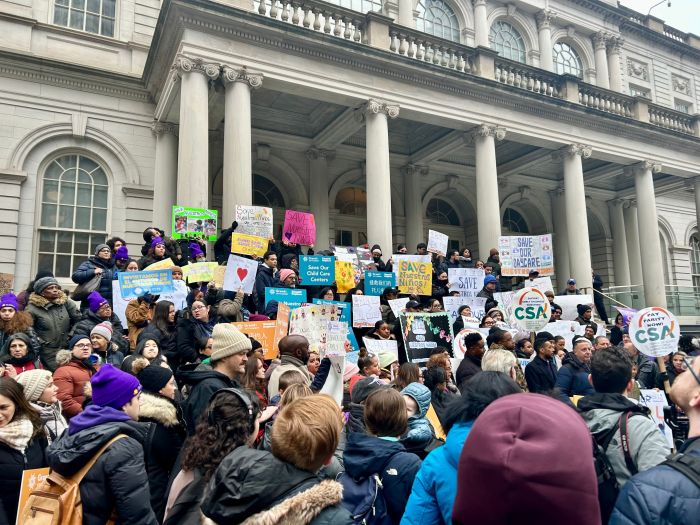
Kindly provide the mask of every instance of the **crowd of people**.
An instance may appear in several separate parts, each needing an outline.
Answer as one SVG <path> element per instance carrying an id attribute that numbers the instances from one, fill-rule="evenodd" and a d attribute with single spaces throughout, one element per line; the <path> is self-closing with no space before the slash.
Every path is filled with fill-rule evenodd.
<path id="1" fill-rule="evenodd" d="M 465 359 L 455 360 L 451 348 L 436 347 L 427 361 L 411 362 L 405 351 L 401 327 L 387 301 L 400 297 L 398 289 L 387 288 L 381 296 L 382 319 L 372 329 L 356 329 L 356 339 L 395 340 L 400 354 L 372 353 L 361 347 L 356 363 L 345 361 L 342 404 L 322 392 L 332 372 L 331 360 L 311 350 L 310 342 L 300 334 L 280 338 L 275 359 L 267 359 L 262 345 L 231 323 L 276 318 L 278 303 L 265 300 L 265 287 L 306 288 L 310 297 L 338 301 L 363 293 L 363 281 L 342 296 L 335 287 L 305 286 L 299 272 L 300 245 L 273 243 L 260 262 L 253 293 L 219 289 L 212 283 L 189 283 L 185 308 L 146 292 L 127 303 L 125 327 L 113 310 L 112 284 L 120 272 L 139 271 L 158 261 L 171 261 L 173 279 L 182 279 L 184 265 L 207 260 L 206 243 L 194 240 L 176 241 L 156 227 L 146 229 L 139 259 L 131 258 L 125 240 L 115 237 L 95 247 L 94 254 L 71 275 L 77 286 L 91 284 L 74 302 L 49 271 L 40 270 L 25 290 L 0 296 L 0 525 L 30 522 L 31 508 L 17 508 L 23 470 L 49 467 L 52 476 L 79 480 L 84 524 L 160 524 L 418 524 L 507 523 L 612 525 L 697 523 L 700 515 L 700 488 L 697 484 L 700 454 L 700 346 L 692 337 L 683 335 L 664 372 L 634 346 L 621 315 L 603 336 L 593 327 L 569 342 L 544 330 L 531 337 L 513 330 L 493 293 L 511 286 L 501 276 L 498 250 L 492 250 L 485 262 L 473 260 L 468 248 L 435 258 L 432 296 L 409 296 L 405 312 L 443 311 L 443 298 L 449 294 L 448 268 L 485 268 L 482 296 L 487 300 L 479 331 L 464 337 Z M 671 380 L 669 402 L 688 421 L 687 438 L 669 460 L 672 450 L 639 397 L 642 389 L 664 388 L 664 379 Z M 213 259 L 223 265 L 228 259 L 235 222 L 215 242 Z M 392 263 L 377 245 L 371 247 L 373 270 L 392 271 Z M 577 320 L 582 327 L 593 323 L 591 306 L 581 304 Z M 457 333 L 472 312 L 463 305 L 453 328 Z M 576 281 L 570 279 L 562 295 L 577 294 Z M 551 292 L 553 323 L 562 316 Z M 426 244 L 419 244 L 415 253 L 426 254 Z"/>

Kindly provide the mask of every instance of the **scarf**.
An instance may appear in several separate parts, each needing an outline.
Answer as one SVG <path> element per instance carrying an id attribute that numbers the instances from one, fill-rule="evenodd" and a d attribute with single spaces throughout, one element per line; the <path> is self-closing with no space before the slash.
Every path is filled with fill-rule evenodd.
<path id="1" fill-rule="evenodd" d="M 32 407 L 36 409 L 39 412 L 41 420 L 47 433 L 49 444 L 58 438 L 68 426 L 68 424 L 61 413 L 60 403 L 48 404 L 41 402 L 36 403 L 30 403 Z"/>
<path id="2" fill-rule="evenodd" d="M 24 453 L 34 433 L 34 428 L 32 422 L 26 418 L 19 418 L 12 421 L 6 425 L 0 428 L 0 442 L 22 453 Z"/>

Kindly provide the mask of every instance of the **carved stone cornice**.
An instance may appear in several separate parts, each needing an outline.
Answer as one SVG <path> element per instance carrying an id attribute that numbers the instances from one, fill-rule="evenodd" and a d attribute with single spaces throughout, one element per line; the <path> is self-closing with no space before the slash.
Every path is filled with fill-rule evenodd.
<path id="1" fill-rule="evenodd" d="M 425 165 L 410 163 L 402 168 L 407 175 L 411 175 L 415 173 L 422 175 L 427 175 L 429 172 L 429 167 Z"/>
<path id="2" fill-rule="evenodd" d="M 151 125 L 151 131 L 154 136 L 158 136 L 164 134 L 170 134 L 176 136 L 178 136 L 179 126 L 175 124 L 167 122 L 154 121 Z"/>
<path id="3" fill-rule="evenodd" d="M 376 99 L 370 99 L 362 106 L 362 110 L 365 115 L 369 113 L 374 114 L 384 113 L 390 118 L 394 118 L 398 117 L 400 108 L 399 105 L 386 103 L 386 102 Z"/>
<path id="4" fill-rule="evenodd" d="M 551 22 L 556 18 L 557 14 L 550 9 L 543 9 L 536 14 L 536 18 L 537 24 L 538 29 L 546 29 L 551 27 Z"/>
<path id="5" fill-rule="evenodd" d="M 608 32 L 602 31 L 594 34 L 592 38 L 595 50 L 605 49 L 608 41 L 611 35 Z"/>
<path id="6" fill-rule="evenodd" d="M 310 160 L 324 160 L 329 161 L 334 159 L 336 151 L 332 150 L 318 148 L 314 146 L 310 148 L 305 152 L 306 158 Z"/>
<path id="7" fill-rule="evenodd" d="M 485 6 L 486 6 L 486 4 L 487 0 L 472 0 L 474 7 Z"/>
<path id="8" fill-rule="evenodd" d="M 175 59 L 172 69 L 178 73 L 178 77 L 186 73 L 195 72 L 205 75 L 208 79 L 215 80 L 219 77 L 220 71 L 220 65 L 216 63 L 207 62 L 199 58 L 191 58 L 184 55 L 178 55 Z"/>
<path id="9" fill-rule="evenodd" d="M 608 41 L 608 52 L 611 54 L 620 54 L 623 46 L 625 42 L 624 38 L 617 36 L 611 36 Z"/>
<path id="10" fill-rule="evenodd" d="M 626 175 L 634 175 L 641 172 L 647 171 L 651 171 L 652 174 L 656 174 L 660 172 L 663 166 L 650 160 L 645 160 L 635 164 L 628 166 L 623 170 Z"/>
<path id="11" fill-rule="evenodd" d="M 259 73 L 250 73 L 245 67 L 237 69 L 232 68 L 228 66 L 223 66 L 222 71 L 222 79 L 225 85 L 228 85 L 235 82 L 246 82 L 251 89 L 256 89 L 262 86 L 263 75 Z"/>
<path id="12" fill-rule="evenodd" d="M 493 137 L 497 140 L 500 141 L 504 139 L 506 135 L 506 128 L 501 126 L 492 125 L 486 124 L 482 124 L 475 127 L 470 133 L 471 137 Z"/>
<path id="13" fill-rule="evenodd" d="M 574 143 L 566 146 L 558 151 L 563 155 L 568 156 L 572 156 L 579 155 L 582 159 L 586 159 L 590 157 L 592 153 L 592 147 L 588 145 L 578 143 Z"/>

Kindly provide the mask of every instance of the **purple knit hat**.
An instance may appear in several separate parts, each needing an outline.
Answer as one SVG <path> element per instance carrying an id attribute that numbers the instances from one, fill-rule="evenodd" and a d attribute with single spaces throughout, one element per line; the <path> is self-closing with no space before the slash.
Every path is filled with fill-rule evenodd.
<path id="1" fill-rule="evenodd" d="M 97 292 L 97 291 L 93 291 L 88 295 L 87 299 L 88 306 L 91 311 L 95 314 L 99 309 L 99 308 L 105 304 L 109 304 L 110 303 Z"/>
<path id="2" fill-rule="evenodd" d="M 154 238 L 153 238 L 150 245 L 151 248 L 155 248 L 158 244 L 161 244 L 165 246 L 165 243 L 162 237 L 158 236 Z"/>
<path id="3" fill-rule="evenodd" d="M 126 246 L 121 246 L 116 250 L 115 255 L 115 260 L 128 260 L 129 258 L 128 250 Z"/>
<path id="4" fill-rule="evenodd" d="M 195 259 L 199 256 L 204 255 L 204 254 L 198 242 L 192 242 L 190 244 L 189 242 L 190 258 Z"/>
<path id="5" fill-rule="evenodd" d="M 92 377 L 90 381 L 92 386 L 92 398 L 93 404 L 104 407 L 107 406 L 117 410 L 121 410 L 123 406 L 129 403 L 134 397 L 139 395 L 142 389 L 140 382 L 133 375 L 123 372 L 109 364 L 104 364 L 100 368 Z"/>
<path id="6" fill-rule="evenodd" d="M 0 297 L 0 308 L 8 307 L 12 307 L 15 311 L 19 311 L 19 307 L 17 297 L 12 293 L 8 293 Z"/>

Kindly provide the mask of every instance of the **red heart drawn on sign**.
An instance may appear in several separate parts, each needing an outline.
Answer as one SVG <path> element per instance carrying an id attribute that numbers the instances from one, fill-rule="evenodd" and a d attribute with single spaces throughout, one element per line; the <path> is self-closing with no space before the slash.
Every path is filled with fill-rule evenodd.
<path id="1" fill-rule="evenodd" d="M 240 281 L 243 281 L 247 275 L 248 273 L 248 269 L 244 268 L 238 268 L 237 270 L 237 274 L 239 278 Z"/>

